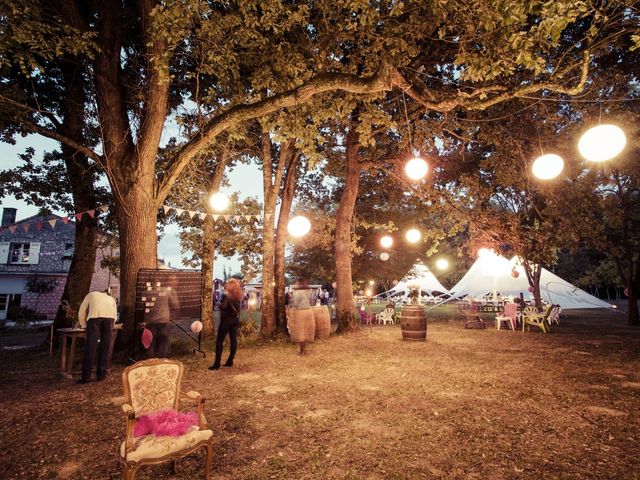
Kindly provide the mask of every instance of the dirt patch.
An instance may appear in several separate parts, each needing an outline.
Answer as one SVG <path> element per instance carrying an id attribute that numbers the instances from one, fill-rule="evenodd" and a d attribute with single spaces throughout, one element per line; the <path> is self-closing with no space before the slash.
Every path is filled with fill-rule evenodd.
<path id="1" fill-rule="evenodd" d="M 568 312 L 561 325 L 548 334 L 463 329 L 463 321 L 430 316 L 427 342 L 402 342 L 399 326 L 379 327 L 313 344 L 308 355 L 300 358 L 294 345 L 279 341 L 241 344 L 233 368 L 210 372 L 210 360 L 187 354 L 178 358 L 185 364 L 183 391 L 196 390 L 206 398 L 205 415 L 215 435 L 212 479 L 256 480 L 260 479 L 351 480 L 478 479 L 482 480 L 556 478 L 581 479 L 623 479 L 638 477 L 640 457 L 629 453 L 637 450 L 640 426 L 637 373 L 640 369 L 640 337 L 617 316 L 603 317 L 599 311 Z M 124 433 L 124 416 L 118 404 L 123 393 L 120 375 L 126 364 L 115 361 L 111 375 L 104 381 L 80 386 L 59 376 L 59 357 L 50 358 L 45 350 L 0 352 L 0 431 L 5 440 L 0 465 L 1 480 L 35 479 L 114 480 L 121 477 L 118 449 Z M 145 466 L 138 471 L 137 480 L 171 480 L 203 478 L 202 454 L 196 453 L 178 462 L 178 475 L 172 475 L 169 465 Z"/>

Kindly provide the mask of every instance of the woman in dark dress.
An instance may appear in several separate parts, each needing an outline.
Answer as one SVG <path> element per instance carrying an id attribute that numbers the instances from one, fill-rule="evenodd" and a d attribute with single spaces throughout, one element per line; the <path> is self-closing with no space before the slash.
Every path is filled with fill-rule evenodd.
<path id="1" fill-rule="evenodd" d="M 225 286 L 225 293 L 220 303 L 220 322 L 217 333 L 215 359 L 213 365 L 208 369 L 215 370 L 220 369 L 220 365 L 224 340 L 227 334 L 229 334 L 230 342 L 230 355 L 224 366 L 231 367 L 237 350 L 237 339 L 239 324 L 239 318 L 241 307 L 241 302 L 244 296 L 242 286 L 238 279 L 233 278 L 228 280 Z"/>

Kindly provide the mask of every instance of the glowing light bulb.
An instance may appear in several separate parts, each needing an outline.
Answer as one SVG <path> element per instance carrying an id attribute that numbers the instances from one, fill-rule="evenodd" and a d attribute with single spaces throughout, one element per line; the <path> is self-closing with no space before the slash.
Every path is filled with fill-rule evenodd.
<path id="1" fill-rule="evenodd" d="M 555 154 L 547 154 L 539 157 L 535 160 L 532 166 L 532 173 L 538 178 L 544 180 L 549 180 L 558 176 L 562 171 L 564 167 L 564 162 L 562 158 Z"/>
<path id="2" fill-rule="evenodd" d="M 415 157 L 407 162 L 405 166 L 405 172 L 410 179 L 415 180 L 419 180 L 425 177 L 428 171 L 428 166 L 427 162 L 423 159 L 419 157 Z"/>
<path id="3" fill-rule="evenodd" d="M 421 235 L 420 231 L 414 228 L 410 229 L 406 232 L 406 238 L 408 242 L 412 243 L 416 243 L 421 239 Z"/>
<path id="4" fill-rule="evenodd" d="M 210 205 L 213 210 L 218 211 L 224 211 L 228 206 L 230 202 L 228 196 L 221 192 L 217 192 L 212 194 L 209 200 Z"/>
<path id="5" fill-rule="evenodd" d="M 309 232 L 311 228 L 311 224 L 309 220 L 304 216 L 301 215 L 294 217 L 289 221 L 287 226 L 287 230 L 290 235 L 294 237 L 301 237 L 305 235 Z"/>
<path id="6" fill-rule="evenodd" d="M 442 258 L 438 260 L 437 259 L 436 265 L 438 269 L 443 270 L 447 269 L 449 265 L 449 263 L 446 259 Z"/>
<path id="7" fill-rule="evenodd" d="M 609 160 L 613 158 L 623 150 L 626 144 L 626 137 L 624 131 L 620 128 L 614 125 L 608 124 L 604 124 L 592 128 L 586 131 L 579 140 L 578 148 L 583 157 L 591 161 L 597 162 Z"/>
<path id="8" fill-rule="evenodd" d="M 382 252 L 380 255 L 380 259 L 383 261 L 388 261 L 390 257 L 388 252 Z"/>
<path id="9" fill-rule="evenodd" d="M 387 234 L 380 239 L 380 243 L 383 248 L 390 248 L 393 244 L 393 238 Z"/>

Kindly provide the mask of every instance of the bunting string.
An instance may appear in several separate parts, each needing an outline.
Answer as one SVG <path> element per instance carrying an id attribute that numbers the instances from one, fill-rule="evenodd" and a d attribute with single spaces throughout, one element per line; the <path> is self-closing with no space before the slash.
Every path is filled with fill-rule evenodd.
<path id="1" fill-rule="evenodd" d="M 65 224 L 75 221 L 80 222 L 86 214 L 93 220 L 100 213 L 106 213 L 110 207 L 106 205 L 102 205 L 97 208 L 75 213 L 66 217 L 62 217 L 45 220 L 35 220 L 26 222 L 22 221 L 0 227 L 0 233 L 9 232 L 13 235 L 19 227 L 26 233 L 33 228 L 39 231 L 48 226 L 54 231 L 58 222 Z M 199 218 L 202 222 L 208 217 L 212 218 L 214 222 L 222 221 L 227 222 L 233 221 L 249 223 L 253 221 L 270 220 L 272 216 L 271 214 L 262 215 L 260 214 L 253 215 L 245 214 L 226 215 L 214 214 L 177 208 L 166 205 L 161 205 L 165 215 L 173 212 L 179 217 L 186 213 L 190 219 Z"/>

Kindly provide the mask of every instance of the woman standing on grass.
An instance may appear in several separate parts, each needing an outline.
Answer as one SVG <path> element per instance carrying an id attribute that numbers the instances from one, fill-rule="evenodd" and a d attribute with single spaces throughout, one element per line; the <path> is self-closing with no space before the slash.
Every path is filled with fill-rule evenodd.
<path id="1" fill-rule="evenodd" d="M 299 343 L 301 356 L 305 353 L 306 342 L 314 342 L 315 330 L 315 323 L 312 309 L 311 308 L 311 291 L 306 280 L 301 278 L 294 284 L 289 304 L 289 327 L 292 343 Z"/>
<path id="2" fill-rule="evenodd" d="M 216 344 L 215 359 L 213 365 L 208 369 L 217 371 L 220 367 L 224 339 L 229 333 L 230 343 L 230 355 L 224 366 L 231 367 L 237 350 L 237 340 L 239 324 L 239 318 L 241 307 L 241 303 L 244 296 L 242 285 L 238 279 L 233 278 L 228 280 L 225 286 L 225 293 L 220 303 L 220 322 L 217 333 Z"/>

